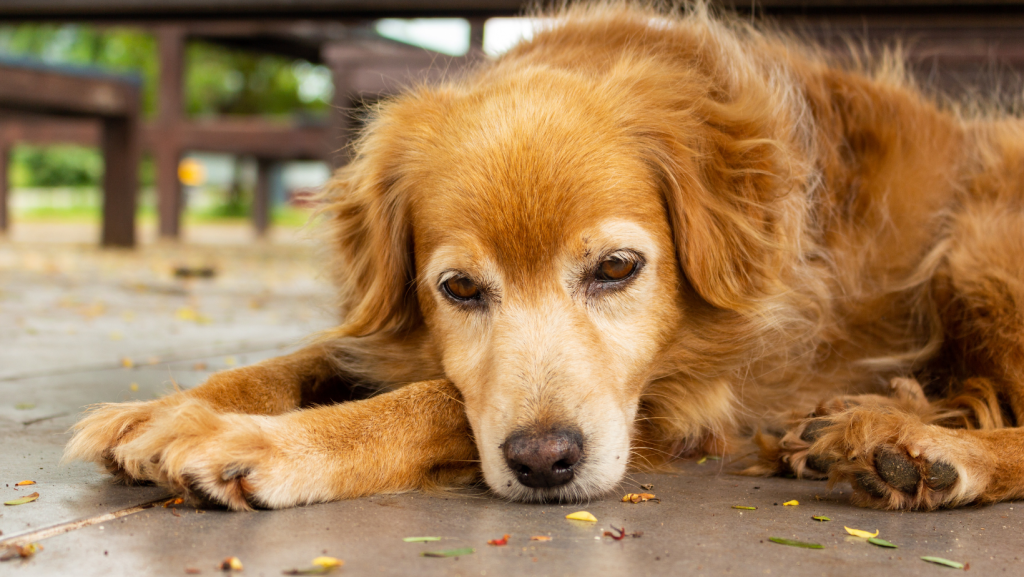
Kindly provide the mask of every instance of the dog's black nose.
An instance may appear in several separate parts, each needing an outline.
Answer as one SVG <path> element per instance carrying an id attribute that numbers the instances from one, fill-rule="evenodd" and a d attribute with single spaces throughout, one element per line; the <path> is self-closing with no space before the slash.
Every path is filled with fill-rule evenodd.
<path id="1" fill-rule="evenodd" d="M 577 431 L 569 429 L 560 429 L 542 434 L 533 434 L 522 432 L 511 435 L 503 445 L 506 462 L 521 484 L 533 488 L 550 488 L 566 484 L 574 478 L 574 466 L 580 461 L 583 448 L 582 435 Z"/>

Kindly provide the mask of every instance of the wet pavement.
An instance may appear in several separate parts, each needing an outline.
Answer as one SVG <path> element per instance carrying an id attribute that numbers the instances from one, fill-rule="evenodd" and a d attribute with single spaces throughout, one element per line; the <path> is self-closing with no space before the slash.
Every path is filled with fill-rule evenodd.
<path id="1" fill-rule="evenodd" d="M 927 554 L 969 564 L 969 571 L 987 575 L 1024 575 L 1024 502 L 923 513 L 890 513 L 850 506 L 846 487 L 830 492 L 822 482 L 739 477 L 723 461 L 687 462 L 668 474 L 632 474 L 615 494 L 578 505 L 528 505 L 503 502 L 478 489 L 432 494 L 389 495 L 278 511 L 242 513 L 174 506 L 139 507 L 165 497 L 161 488 L 115 486 L 91 464 L 59 464 L 66 432 L 85 404 L 153 398 L 179 387 L 197 386 L 213 371 L 254 362 L 297 347 L 303 337 L 331 323 L 329 286 L 317 277 L 317 264 L 309 245 L 203 246 L 148 246 L 137 252 L 99 251 L 88 246 L 0 242 L 0 492 L 5 502 L 38 491 L 38 501 L 0 508 L 0 546 L 37 542 L 44 548 L 32 557 L 0 563 L 0 575 L 217 575 L 223 558 L 237 555 L 247 575 L 281 575 L 283 571 L 308 566 L 315 556 L 329 555 L 346 561 L 338 575 L 854 575 L 940 575 L 954 570 L 919 560 Z M 900 547 L 888 550 L 847 534 L 843 526 L 874 531 Z M 660 502 L 621 503 L 621 496 L 650 482 Z M 178 266 L 215 268 L 213 279 L 180 279 L 172 274 Z M 820 550 L 789 547 L 768 541 L 773 536 L 821 544 Z M 597 517 L 597 523 L 566 520 L 565 514 L 585 509 Z M 448 558 L 423 557 L 423 551 L 475 550 Z M 440 536 L 440 542 L 406 543 L 403 537 Z M 624 527 L 626 537 L 617 541 L 603 532 Z M 509 533 L 505 547 L 486 544 Z M 35 486 L 14 487 L 21 480 L 36 480 Z"/>

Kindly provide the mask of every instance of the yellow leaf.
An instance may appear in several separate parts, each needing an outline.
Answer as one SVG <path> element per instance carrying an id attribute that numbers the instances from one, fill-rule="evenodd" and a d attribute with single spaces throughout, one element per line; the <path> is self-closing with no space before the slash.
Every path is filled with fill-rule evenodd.
<path id="1" fill-rule="evenodd" d="M 548 541 L 552 540 L 552 536 L 547 536 L 540 535 L 536 536 L 531 536 L 530 540 L 533 541 Z"/>
<path id="2" fill-rule="evenodd" d="M 314 559 L 311 564 L 317 566 L 327 568 L 333 568 L 342 566 L 344 563 L 344 561 L 336 558 L 325 556 L 321 556 Z"/>
<path id="3" fill-rule="evenodd" d="M 233 356 L 228 356 L 224 358 L 224 362 L 226 366 L 235 366 L 237 363 L 237 359 Z"/>
<path id="4" fill-rule="evenodd" d="M 127 368 L 131 368 L 135 365 L 132 359 L 128 357 L 124 357 L 121 359 L 121 363 L 122 367 Z"/>
<path id="5" fill-rule="evenodd" d="M 784 501 L 783 506 L 798 506 L 799 502 L 796 500 L 791 500 L 786 502 L 785 503 Z"/>
<path id="6" fill-rule="evenodd" d="M 873 534 L 867 531 L 856 529 L 852 529 L 848 527 L 844 526 L 845 530 L 851 535 L 864 538 L 873 538 L 878 536 L 879 532 L 877 529 Z"/>
<path id="7" fill-rule="evenodd" d="M 565 516 L 567 519 L 591 522 L 597 522 L 597 518 L 590 513 L 585 511 L 578 511 Z"/>
<path id="8" fill-rule="evenodd" d="M 123 334 L 117 331 L 112 331 L 109 336 L 110 340 L 115 341 L 119 341 L 123 339 Z"/>
<path id="9" fill-rule="evenodd" d="M 32 485 L 36 484 L 36 482 L 32 480 L 24 480 L 15 484 L 15 486 L 21 486 Z"/>
<path id="10" fill-rule="evenodd" d="M 195 321 L 198 315 L 195 310 L 187 307 L 182 307 L 177 310 L 175 315 L 178 320 L 187 321 Z"/>
<path id="11" fill-rule="evenodd" d="M 130 386 L 130 390 L 133 392 L 138 392 L 139 390 L 139 385 L 136 383 L 131 383 Z"/>

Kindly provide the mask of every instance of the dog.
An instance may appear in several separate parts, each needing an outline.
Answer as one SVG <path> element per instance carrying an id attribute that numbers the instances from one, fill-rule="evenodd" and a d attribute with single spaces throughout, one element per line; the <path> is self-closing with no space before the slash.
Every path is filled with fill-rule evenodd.
<path id="1" fill-rule="evenodd" d="M 661 467 L 675 459 L 710 454 L 744 457 L 747 474 L 791 474 L 853 485 L 853 503 L 882 509 L 923 510 L 1024 497 L 1024 329 L 1024 122 L 1011 116 L 969 116 L 927 98 L 895 66 L 867 73 L 785 35 L 714 15 L 701 3 L 675 11 L 607 2 L 561 9 L 537 35 L 461 78 L 415 87 L 379 105 L 354 149 L 354 158 L 325 187 L 325 211 L 342 323 L 294 354 L 215 374 L 204 384 L 154 401 L 97 405 L 75 427 L 65 457 L 101 463 L 122 483 L 155 482 L 180 495 L 237 509 L 273 508 L 482 481 L 498 497 L 519 501 L 583 500 L 614 490 L 629 467 Z"/>

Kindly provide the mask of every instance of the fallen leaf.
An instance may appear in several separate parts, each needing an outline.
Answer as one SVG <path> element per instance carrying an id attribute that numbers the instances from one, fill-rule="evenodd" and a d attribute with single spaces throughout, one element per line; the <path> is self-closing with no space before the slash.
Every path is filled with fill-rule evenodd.
<path id="1" fill-rule="evenodd" d="M 139 390 L 139 385 L 136 383 L 131 383 L 129 387 L 132 392 L 138 392 Z"/>
<path id="2" fill-rule="evenodd" d="M 344 561 L 331 557 L 322 556 L 314 559 L 311 563 L 312 567 L 300 569 L 294 569 L 282 571 L 284 575 L 318 575 L 327 574 L 344 564 Z"/>
<path id="3" fill-rule="evenodd" d="M 779 544 L 796 547 L 812 549 L 825 549 L 822 545 L 814 543 L 805 542 L 783 538 L 775 537 L 770 537 L 769 541 Z"/>
<path id="4" fill-rule="evenodd" d="M 851 535 L 868 539 L 875 537 L 880 533 L 877 529 L 873 534 L 867 531 L 856 529 L 852 529 L 848 527 L 844 526 L 844 529 Z"/>
<path id="5" fill-rule="evenodd" d="M 43 549 L 43 547 L 37 543 L 30 543 L 25 545 L 13 545 L 9 546 L 7 551 L 0 557 L 0 561 L 7 561 L 18 558 L 27 558 L 32 556 Z"/>
<path id="6" fill-rule="evenodd" d="M 117 331 L 112 331 L 109 336 L 110 340 L 115 341 L 119 341 L 123 339 L 123 334 Z"/>
<path id="7" fill-rule="evenodd" d="M 36 408 L 36 404 L 32 403 L 20 403 L 15 405 L 15 409 L 18 410 L 30 410 Z"/>
<path id="8" fill-rule="evenodd" d="M 409 537 L 403 538 L 403 542 L 428 542 L 439 541 L 443 539 L 440 537 L 426 536 L 428 537 Z"/>
<path id="9" fill-rule="evenodd" d="M 439 551 L 426 551 L 421 553 L 421 556 L 428 557 L 454 557 L 471 554 L 475 552 L 475 549 L 466 547 L 458 549 Z"/>
<path id="10" fill-rule="evenodd" d="M 197 370 L 200 371 L 207 370 L 208 366 L 207 363 L 203 362 L 197 362 L 192 365 L 193 370 Z"/>
<path id="11" fill-rule="evenodd" d="M 650 501 L 656 501 L 660 503 L 660 499 L 657 499 L 654 494 L 646 493 L 637 494 L 635 493 L 628 493 L 622 498 L 622 502 L 630 502 L 635 504 L 638 503 Z"/>
<path id="12" fill-rule="evenodd" d="M 342 566 L 344 563 L 344 561 L 333 557 L 325 556 L 320 556 L 313 559 L 311 563 L 312 565 L 329 568 L 334 568 Z"/>
<path id="13" fill-rule="evenodd" d="M 750 506 L 745 506 L 736 505 L 732 506 L 733 509 L 748 510 L 756 510 L 757 508 L 758 507 Z"/>
<path id="14" fill-rule="evenodd" d="M 939 557 L 927 556 L 922 556 L 921 559 L 928 562 L 946 566 L 957 569 L 964 569 L 965 565 L 958 562 Z"/>
<path id="15" fill-rule="evenodd" d="M 579 511 L 566 515 L 566 519 L 582 521 L 593 522 L 597 523 L 597 518 L 590 513 L 585 511 Z"/>
<path id="16" fill-rule="evenodd" d="M 134 367 L 134 363 L 132 359 L 128 357 L 123 357 L 120 362 L 121 362 L 121 366 L 125 368 L 130 368 Z"/>
<path id="17" fill-rule="evenodd" d="M 4 502 L 4 505 L 12 506 L 26 504 L 37 500 L 40 496 L 38 492 L 33 493 L 20 498 L 9 501 Z"/>
<path id="18" fill-rule="evenodd" d="M 243 566 L 239 558 L 233 556 L 225 558 L 219 566 L 220 570 L 225 571 L 243 571 Z"/>
<path id="19" fill-rule="evenodd" d="M 23 486 L 32 485 L 36 484 L 36 482 L 32 480 L 24 480 L 15 484 L 16 488 L 18 486 Z"/>
<path id="20" fill-rule="evenodd" d="M 613 531 L 617 531 L 619 533 L 617 534 L 610 531 L 604 531 L 602 536 L 607 536 L 612 538 L 615 540 L 622 540 L 626 535 L 624 527 L 620 528 L 616 528 L 612 526 Z"/>
<path id="21" fill-rule="evenodd" d="M 510 535 L 505 533 L 501 539 L 495 539 L 489 540 L 486 542 L 490 545 L 501 546 L 507 545 Z"/>
<path id="22" fill-rule="evenodd" d="M 530 540 L 533 541 L 549 541 L 553 540 L 551 536 L 546 536 L 541 535 L 537 536 L 531 536 Z"/>
<path id="23" fill-rule="evenodd" d="M 798 506 L 799 504 L 800 503 L 796 500 L 791 500 L 783 503 L 783 506 Z"/>
<path id="24" fill-rule="evenodd" d="M 698 460 L 697 463 L 699 465 L 703 465 L 708 460 L 708 456 L 704 456 Z"/>
<path id="25" fill-rule="evenodd" d="M 889 548 L 898 548 L 895 544 L 880 538 L 874 537 L 868 539 L 868 542 L 877 546 Z"/>
<path id="26" fill-rule="evenodd" d="M 652 490 L 654 485 L 652 484 L 643 484 L 639 486 L 641 487 L 640 488 L 644 490 Z"/>
<path id="27" fill-rule="evenodd" d="M 226 366 L 235 366 L 237 363 L 237 359 L 233 356 L 228 356 L 224 358 L 224 362 Z"/>
<path id="28" fill-rule="evenodd" d="M 200 569 L 191 567 L 186 567 L 185 569 L 185 573 L 188 574 L 192 574 L 192 575 L 201 573 Z"/>
<path id="29" fill-rule="evenodd" d="M 172 498 L 163 503 L 163 507 L 168 508 L 174 505 L 178 505 L 183 503 L 183 498 Z"/>

